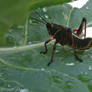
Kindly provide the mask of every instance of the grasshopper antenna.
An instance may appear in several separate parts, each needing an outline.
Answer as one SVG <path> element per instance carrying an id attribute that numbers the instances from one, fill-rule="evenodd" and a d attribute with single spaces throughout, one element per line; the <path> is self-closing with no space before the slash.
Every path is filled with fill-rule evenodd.
<path id="1" fill-rule="evenodd" d="M 33 19 L 41 23 L 46 24 L 45 22 L 40 20 L 36 18 L 31 16 L 31 19 Z"/>
<path id="2" fill-rule="evenodd" d="M 36 10 L 35 13 L 37 13 L 37 14 L 45 23 L 46 25 L 48 23 L 46 19 L 44 19 Z"/>

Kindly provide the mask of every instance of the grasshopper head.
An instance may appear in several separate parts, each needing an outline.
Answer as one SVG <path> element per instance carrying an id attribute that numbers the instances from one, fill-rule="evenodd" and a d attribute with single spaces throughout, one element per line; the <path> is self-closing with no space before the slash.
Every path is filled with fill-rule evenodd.
<path id="1" fill-rule="evenodd" d="M 53 23 L 49 23 L 49 21 L 46 25 L 48 33 L 51 35 L 55 35 L 54 34 L 56 30 L 55 31 L 56 27 L 55 29 L 55 24 Z"/>

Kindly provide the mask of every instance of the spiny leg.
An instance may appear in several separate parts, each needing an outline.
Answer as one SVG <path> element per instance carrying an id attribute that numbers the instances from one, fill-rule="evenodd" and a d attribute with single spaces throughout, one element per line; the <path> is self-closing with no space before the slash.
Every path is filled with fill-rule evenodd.
<path id="1" fill-rule="evenodd" d="M 80 62 L 83 62 L 83 60 L 77 56 L 76 51 L 76 49 L 74 49 L 74 55 L 76 59 Z"/>
<path id="2" fill-rule="evenodd" d="M 56 49 L 56 45 L 57 43 L 56 41 L 54 44 L 52 53 L 50 62 L 46 65 L 49 66 L 50 66 L 50 65 L 53 61 L 54 54 Z"/>
<path id="3" fill-rule="evenodd" d="M 76 29 L 72 32 L 76 32 L 76 35 L 79 36 L 80 36 L 83 30 L 83 26 L 85 22 L 85 29 L 84 38 L 86 38 L 86 19 L 87 18 L 83 17 L 82 21 L 79 27 L 79 28 Z"/>
<path id="4" fill-rule="evenodd" d="M 40 53 L 42 54 L 46 54 L 48 50 L 47 47 L 47 43 L 48 43 L 53 40 L 54 40 L 54 38 L 50 38 L 50 39 L 46 41 L 44 45 L 45 49 L 45 51 L 41 51 Z"/>
<path id="5" fill-rule="evenodd" d="M 72 41 L 72 46 L 74 51 L 74 55 L 76 59 L 80 62 L 83 62 L 83 60 L 78 57 L 76 51 L 74 44 L 74 40 L 73 35 L 71 35 Z"/>

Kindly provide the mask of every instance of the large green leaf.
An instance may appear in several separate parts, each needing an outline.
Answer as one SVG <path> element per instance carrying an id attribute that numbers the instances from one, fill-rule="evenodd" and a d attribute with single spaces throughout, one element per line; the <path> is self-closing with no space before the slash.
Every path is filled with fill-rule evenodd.
<path id="1" fill-rule="evenodd" d="M 31 19 L 30 20 L 30 16 L 33 16 L 38 17 L 34 14 L 33 10 L 26 22 L 24 27 L 19 26 L 11 28 L 8 34 L 7 35 L 7 45 L 10 46 L 14 46 L 10 48 L 1 48 L 0 51 L 0 68 L 1 66 L 0 75 L 0 81 L 1 92 L 5 91 L 6 92 L 10 90 L 10 91 L 15 92 L 19 92 L 19 90 L 24 90 L 24 89 L 28 92 L 27 90 L 29 90 L 29 92 L 92 92 L 92 58 L 91 53 L 92 55 L 92 51 L 91 49 L 84 52 L 80 51 L 77 52 L 78 56 L 82 58 L 85 61 L 82 63 L 80 63 L 74 58 L 72 49 L 67 47 L 64 47 L 58 44 L 57 49 L 55 55 L 53 64 L 49 67 L 46 66 L 50 59 L 51 54 L 53 45 L 53 41 L 52 43 L 48 45 L 49 50 L 47 54 L 45 55 L 40 54 L 40 50 L 41 52 L 44 48 L 43 47 L 43 42 L 48 39 L 50 38 L 46 29 L 45 25 L 35 22 Z M 47 17 L 49 21 L 54 22 L 61 25 L 70 27 L 74 29 L 78 27 L 83 17 L 86 17 L 89 24 L 91 21 L 91 14 L 92 10 L 91 9 L 91 5 L 92 1 L 89 1 L 82 9 L 72 8 L 71 6 L 66 4 L 62 6 L 58 5 L 47 7 L 41 9 L 41 12 L 38 10 L 42 16 Z"/>
<path id="2" fill-rule="evenodd" d="M 18 25 L 22 24 L 23 25 L 25 21 L 29 14 L 29 11 L 34 9 L 38 9 L 36 8 L 41 7 L 55 5 L 59 4 L 61 5 L 66 2 L 68 2 L 71 0 L 25 0 L 27 1 L 23 0 L 6 0 L 8 1 L 4 0 L 0 0 L 0 47 L 3 46 L 7 45 L 6 44 L 6 42 L 5 35 L 9 28 L 13 25 Z"/>

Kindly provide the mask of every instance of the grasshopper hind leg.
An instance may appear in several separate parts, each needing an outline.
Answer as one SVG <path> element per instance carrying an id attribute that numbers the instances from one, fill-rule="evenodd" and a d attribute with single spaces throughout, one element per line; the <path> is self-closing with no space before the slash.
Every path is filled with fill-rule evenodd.
<path id="1" fill-rule="evenodd" d="M 83 60 L 77 56 L 76 51 L 74 48 L 74 55 L 76 59 L 80 62 L 83 62 Z"/>

